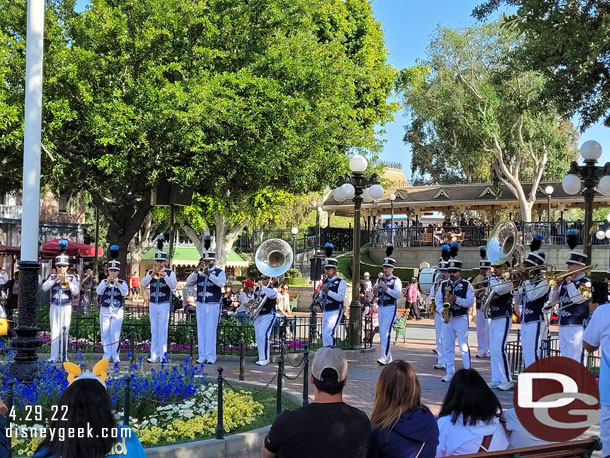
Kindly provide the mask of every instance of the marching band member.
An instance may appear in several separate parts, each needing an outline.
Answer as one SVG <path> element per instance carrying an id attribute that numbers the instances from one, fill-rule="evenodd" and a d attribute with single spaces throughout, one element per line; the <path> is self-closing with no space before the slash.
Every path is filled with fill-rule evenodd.
<path id="1" fill-rule="evenodd" d="M 75 276 L 68 274 L 69 258 L 65 253 L 67 249 L 68 243 L 66 240 L 60 240 L 58 245 L 60 254 L 56 258 L 55 265 L 57 269 L 57 274 L 52 275 L 43 283 L 42 288 L 45 292 L 51 290 L 50 311 L 51 345 L 51 354 L 48 362 L 57 362 L 61 355 L 63 359 L 67 360 L 66 352 L 72 311 L 72 297 L 78 294 L 80 289 L 77 278 Z"/>
<path id="2" fill-rule="evenodd" d="M 336 330 L 342 318 L 343 313 L 344 303 L 347 286 L 345 281 L 337 275 L 337 260 L 331 257 L 333 245 L 327 242 L 325 249 L 326 249 L 325 270 L 325 278 L 320 288 L 320 294 L 322 294 L 321 305 L 323 313 L 322 320 L 322 332 L 323 346 L 328 347 L 334 347 Z"/>
<path id="3" fill-rule="evenodd" d="M 488 385 L 492 388 L 497 388 L 504 391 L 508 390 L 512 388 L 512 379 L 506 351 L 506 343 L 512 324 L 513 302 L 513 294 L 512 296 L 513 285 L 512 281 L 504 279 L 503 275 L 507 268 L 506 264 L 494 265 L 494 275 L 489 271 L 486 273 L 489 278 L 490 292 L 489 294 L 493 294 L 489 310 L 491 320 L 489 329 L 490 351 L 492 379 Z"/>
<path id="4" fill-rule="evenodd" d="M 476 305 L 476 321 L 477 343 L 477 349 L 476 358 L 489 358 L 489 333 L 490 319 L 484 316 L 480 310 L 483 303 L 486 298 L 489 285 L 489 280 L 487 274 L 491 267 L 491 262 L 486 259 L 486 248 L 481 246 L 480 251 L 481 259 L 479 262 L 480 273 L 473 279 L 473 287 L 475 291 Z"/>
<path id="5" fill-rule="evenodd" d="M 448 323 L 443 320 L 442 333 L 443 355 L 446 366 L 446 375 L 442 378 L 442 382 L 450 382 L 455 372 L 455 342 L 457 338 L 462 358 L 462 364 L 465 369 L 470 369 L 470 351 L 468 343 L 468 310 L 475 304 L 474 290 L 468 281 L 461 278 L 462 261 L 455 259 L 459 246 L 459 242 L 454 242 L 451 246 L 452 259 L 448 261 L 448 266 L 449 279 L 442 282 L 436 294 L 435 303 L 440 304 L 441 313 L 445 302 L 450 304 L 449 309 L 450 317 Z"/>
<path id="6" fill-rule="evenodd" d="M 221 310 L 220 304 L 226 281 L 226 276 L 223 270 L 215 266 L 215 253 L 208 251 L 211 244 L 211 236 L 206 236 L 204 240 L 205 253 L 199 264 L 199 269 L 192 272 L 186 280 L 186 285 L 197 287 L 196 302 L 197 332 L 198 338 L 198 364 L 214 364 L 217 358 L 216 348 L 217 342 L 217 330 L 220 318 Z"/>
<path id="7" fill-rule="evenodd" d="M 526 368 L 542 357 L 541 351 L 542 347 L 542 341 L 546 338 L 548 330 L 544 317 L 544 307 L 547 302 L 550 288 L 546 279 L 540 276 L 540 269 L 533 269 L 523 283 L 516 298 L 516 303 L 521 303 L 521 336 L 524 367 Z M 530 246 L 531 250 L 523 264 L 527 267 L 542 266 L 545 261 L 545 254 L 539 250 L 538 240 L 541 245 L 541 239 L 535 239 Z"/>
<path id="8" fill-rule="evenodd" d="M 384 276 L 378 279 L 376 284 L 379 321 L 379 328 L 381 347 L 381 356 L 376 362 L 381 365 L 386 365 L 392 361 L 390 342 L 392 326 L 396 315 L 397 305 L 397 299 L 401 296 L 402 288 L 401 280 L 392 274 L 396 263 L 395 259 L 389 257 L 393 251 L 393 247 L 390 243 L 386 249 L 386 257 L 383 264 Z"/>
<path id="9" fill-rule="evenodd" d="M 449 245 L 443 245 L 441 252 L 441 256 L 439 259 L 438 268 L 439 274 L 431 288 L 430 293 L 430 300 L 434 302 L 435 307 L 434 320 L 436 346 L 437 362 L 434 366 L 435 369 L 445 369 L 446 365 L 444 359 L 442 341 L 442 328 L 443 322 L 442 313 L 442 304 L 437 304 L 435 298 L 442 282 L 449 279 L 449 275 L 447 270 L 448 266 L 448 262 L 450 255 L 450 249 Z"/>
<path id="10" fill-rule="evenodd" d="M 560 355 L 573 359 L 582 363 L 584 358 L 583 341 L 583 334 L 589 314 L 589 299 L 584 299 L 579 287 L 590 284 L 590 279 L 581 272 L 557 281 L 557 285 L 551 292 L 550 304 L 558 304 Z M 566 262 L 568 271 L 574 271 L 586 265 L 587 256 L 581 252 L 571 251 Z M 577 246 L 578 230 L 570 229 L 567 233 L 567 241 L 569 246 L 572 250 Z"/>
<path id="11" fill-rule="evenodd" d="M 112 258 L 107 265 L 109 274 L 107 278 L 102 280 L 97 288 L 97 295 L 101 298 L 100 309 L 100 327 L 103 350 L 103 358 L 116 362 L 120 362 L 119 356 L 121 331 L 124 315 L 124 304 L 125 298 L 129 292 L 129 287 L 126 281 L 118 279 L 118 275 L 120 270 L 120 262 L 116 259 L 119 254 L 119 248 L 116 244 L 110 247 L 109 252 Z"/>
<path id="12" fill-rule="evenodd" d="M 274 288 L 270 277 L 263 274 L 257 287 L 254 292 L 254 299 L 257 300 L 263 295 L 267 297 L 258 315 L 254 321 L 254 326 L 258 352 L 258 361 L 255 363 L 260 366 L 265 366 L 269 364 L 270 360 L 270 337 L 275 320 L 276 314 L 276 301 L 278 293 L 276 288 Z"/>
<path id="13" fill-rule="evenodd" d="M 155 254 L 155 268 L 147 271 L 146 275 L 142 280 L 142 286 L 145 288 L 150 286 L 150 293 L 149 314 L 151 326 L 151 346 L 150 355 L 147 361 L 151 363 L 162 362 L 167 362 L 167 346 L 170 306 L 172 298 L 172 291 L 177 287 L 177 281 L 175 273 L 166 267 L 167 257 L 167 253 L 163 252 L 163 236 L 159 235 L 157 242 L 157 246 L 158 250 Z"/>

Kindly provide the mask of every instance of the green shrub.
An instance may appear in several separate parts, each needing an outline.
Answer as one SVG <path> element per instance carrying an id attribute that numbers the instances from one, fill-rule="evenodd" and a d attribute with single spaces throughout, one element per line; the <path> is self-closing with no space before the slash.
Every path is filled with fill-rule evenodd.
<path id="1" fill-rule="evenodd" d="M 298 269 L 290 268 L 285 274 L 285 278 L 300 278 L 300 272 Z"/>
<path id="2" fill-rule="evenodd" d="M 302 278 L 297 278 L 285 277 L 284 280 L 288 285 L 293 286 L 307 286 L 307 284 L 306 279 Z"/>
<path id="3" fill-rule="evenodd" d="M 259 279 L 261 274 L 257 267 L 255 263 L 250 263 L 247 268 L 245 272 L 247 278 L 255 280 Z"/>

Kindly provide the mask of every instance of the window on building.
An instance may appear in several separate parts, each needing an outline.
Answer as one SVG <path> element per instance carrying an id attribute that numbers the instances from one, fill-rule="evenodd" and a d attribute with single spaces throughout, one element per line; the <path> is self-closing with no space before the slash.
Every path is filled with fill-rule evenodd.
<path id="1" fill-rule="evenodd" d="M 60 196 L 58 199 L 58 212 L 63 213 L 69 213 L 69 197 L 67 196 Z"/>

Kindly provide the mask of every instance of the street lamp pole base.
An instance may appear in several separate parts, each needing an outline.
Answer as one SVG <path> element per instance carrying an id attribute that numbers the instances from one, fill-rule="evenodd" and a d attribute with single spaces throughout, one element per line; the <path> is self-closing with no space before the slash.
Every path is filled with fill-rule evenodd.
<path id="1" fill-rule="evenodd" d="M 359 300 L 355 301 L 353 300 L 350 304 L 350 312 L 349 329 L 350 333 L 349 338 L 351 345 L 352 349 L 357 349 L 362 348 L 362 331 L 361 308 L 361 304 Z"/>
<path id="2" fill-rule="evenodd" d="M 19 266 L 19 293 L 18 326 L 15 330 L 17 337 L 11 340 L 11 347 L 16 353 L 8 371 L 11 377 L 22 383 L 30 383 L 36 378 L 40 371 L 41 364 L 38 360 L 38 351 L 42 345 L 42 340 L 38 337 L 37 316 L 38 274 L 40 264 L 34 261 L 20 261 Z"/>

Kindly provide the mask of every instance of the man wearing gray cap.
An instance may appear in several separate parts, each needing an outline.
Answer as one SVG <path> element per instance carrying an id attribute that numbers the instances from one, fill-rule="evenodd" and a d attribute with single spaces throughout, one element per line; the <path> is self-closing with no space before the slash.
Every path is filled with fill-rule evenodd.
<path id="1" fill-rule="evenodd" d="M 370 440 L 371 428 L 369 419 L 364 412 L 343 402 L 342 392 L 347 380 L 348 363 L 344 352 L 338 348 L 324 347 L 316 351 L 312 366 L 310 380 L 314 387 L 315 402 L 292 411 L 285 411 L 277 417 L 265 439 L 262 450 L 262 458 L 274 458 L 278 456 L 285 458 L 327 458 L 358 458 L 367 456 Z"/>

